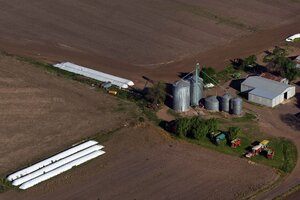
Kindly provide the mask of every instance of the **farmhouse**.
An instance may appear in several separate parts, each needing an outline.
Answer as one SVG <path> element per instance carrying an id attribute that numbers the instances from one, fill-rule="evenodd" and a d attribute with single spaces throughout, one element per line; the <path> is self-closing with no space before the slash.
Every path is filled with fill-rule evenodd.
<path id="1" fill-rule="evenodd" d="M 295 86 L 292 86 L 288 84 L 272 80 L 257 76 L 251 76 L 241 83 L 241 92 L 246 93 L 248 93 L 248 100 L 255 103 L 270 107 L 274 107 L 288 99 L 289 99 L 295 95 Z"/>

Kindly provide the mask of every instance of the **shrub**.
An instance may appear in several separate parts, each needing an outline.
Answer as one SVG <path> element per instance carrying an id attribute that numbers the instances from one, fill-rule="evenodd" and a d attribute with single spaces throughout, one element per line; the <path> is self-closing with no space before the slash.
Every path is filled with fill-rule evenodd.
<path id="1" fill-rule="evenodd" d="M 218 81 L 216 75 L 217 75 L 215 70 L 213 68 L 209 67 L 205 67 L 201 70 L 200 75 L 200 76 L 203 80 L 204 84 L 213 83 L 213 84 L 218 83 Z"/>
<path id="2" fill-rule="evenodd" d="M 213 118 L 212 119 L 208 119 L 206 122 L 206 124 L 208 129 L 208 133 L 215 132 L 218 130 L 219 123 L 217 119 Z"/>
<path id="3" fill-rule="evenodd" d="M 176 135 L 182 138 L 186 137 L 189 132 L 191 128 L 191 120 L 186 118 L 181 118 L 176 121 Z"/>
<path id="4" fill-rule="evenodd" d="M 236 139 L 240 134 L 241 136 L 242 132 L 241 128 L 237 127 L 230 127 L 228 130 L 228 139 L 231 140 Z"/>

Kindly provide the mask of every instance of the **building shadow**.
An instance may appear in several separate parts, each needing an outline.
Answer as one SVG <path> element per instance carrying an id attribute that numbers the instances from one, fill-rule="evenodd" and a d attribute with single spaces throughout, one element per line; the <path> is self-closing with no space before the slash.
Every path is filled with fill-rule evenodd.
<path id="1" fill-rule="evenodd" d="M 246 79 L 235 79 L 237 80 L 232 80 L 229 86 L 234 89 L 238 91 L 240 91 L 241 85 L 241 83 Z"/>
<path id="2" fill-rule="evenodd" d="M 296 93 L 295 95 L 296 101 L 296 105 L 300 110 L 300 93 Z"/>

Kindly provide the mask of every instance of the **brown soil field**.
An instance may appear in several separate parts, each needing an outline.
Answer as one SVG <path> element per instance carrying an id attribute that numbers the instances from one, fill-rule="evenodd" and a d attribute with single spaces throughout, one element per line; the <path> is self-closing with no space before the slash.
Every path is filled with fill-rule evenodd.
<path id="1" fill-rule="evenodd" d="M 299 31 L 300 17 L 300 5 L 298 1 L 292 0 L 258 0 L 246 1 L 230 0 L 225 2 L 206 0 L 180 0 L 174 1 L 150 0 L 140 1 L 134 0 L 88 1 L 79 0 L 71 1 L 31 1 L 21 2 L 17 0 L 1 1 L 0 16 L 0 43 L 1 49 L 14 53 L 33 56 L 48 60 L 52 62 L 68 60 L 104 71 L 127 77 L 134 80 L 138 85 L 143 85 L 142 76 L 148 76 L 153 79 L 170 80 L 175 79 L 178 72 L 191 70 L 197 60 L 203 65 L 210 65 L 220 69 L 233 58 L 244 56 L 250 53 L 261 51 L 282 41 L 289 35 Z"/>
<path id="2" fill-rule="evenodd" d="M 40 159 L 55 152 L 60 151 L 72 144 L 95 134 L 112 130 L 119 127 L 127 120 L 132 118 L 132 113 L 125 111 L 120 112 L 116 110 L 120 105 L 130 107 L 133 105 L 122 103 L 119 99 L 113 98 L 101 92 L 96 92 L 93 88 L 72 80 L 65 80 L 64 78 L 49 74 L 44 70 L 19 61 L 13 58 L 4 56 L 0 56 L 0 125 L 1 129 L 0 150 L 1 154 L 0 163 L 0 174 L 2 176 L 30 163 L 34 160 Z M 134 113 L 135 106 L 125 110 L 130 110 Z"/>
<path id="3" fill-rule="evenodd" d="M 241 197 L 265 186 L 276 179 L 276 174 L 270 168 L 258 165 L 249 164 L 246 159 L 242 159 L 222 154 L 205 149 L 198 146 L 179 141 L 173 139 L 157 128 L 147 124 L 146 127 L 134 128 L 126 128 L 113 134 L 108 141 L 104 143 L 107 154 L 92 161 L 85 165 L 63 174 L 58 177 L 37 186 L 27 191 L 23 192 L 10 191 L 1 195 L 1 199 L 5 200 L 22 199 L 26 200 L 33 199 L 73 199 L 100 199 L 104 200 L 109 199 L 193 199 L 240 199 Z"/>
<path id="4" fill-rule="evenodd" d="M 89 1 L 83 0 L 29 1 L 1 1 L 0 12 L 0 49 L 11 53 L 30 56 L 51 62 L 70 61 L 131 79 L 139 86 L 146 84 L 142 76 L 157 80 L 172 81 L 178 78 L 178 73 L 191 71 L 196 62 L 222 70 L 233 58 L 243 57 L 266 50 L 275 45 L 282 45 L 285 38 L 289 35 L 299 32 L 300 20 L 300 4 L 298 0 L 255 0 L 249 1 L 229 0 L 225 3 L 217 0 L 179 0 L 175 1 L 149 0 L 142 1 L 132 0 Z M 94 199 L 110 198 L 122 199 L 120 194 L 126 193 L 125 198 L 145 198 L 149 196 L 165 198 L 174 198 L 173 194 L 182 199 L 184 193 L 189 199 L 196 197 L 189 194 L 205 195 L 203 191 L 217 195 L 221 187 L 223 196 L 213 196 L 217 198 L 233 198 L 260 187 L 260 184 L 273 182 L 275 175 L 267 168 L 259 166 L 249 166 L 242 160 L 219 154 L 188 144 L 183 144 L 170 140 L 172 148 L 167 146 L 159 136 L 152 137 L 157 131 L 147 130 L 143 138 L 137 134 L 145 129 L 137 131 L 127 130 L 115 135 L 124 136 L 124 144 L 113 136 L 112 140 L 124 149 L 115 148 L 109 140 L 107 144 L 108 149 L 118 154 L 107 154 L 101 159 L 90 163 L 56 179 L 23 193 L 12 191 L 0 196 L 9 199 L 29 198 L 52 199 L 57 195 L 63 199 L 82 199 L 89 195 Z M 71 80 L 67 81 L 55 76 L 51 76 L 43 71 L 7 57 L 0 57 L 0 104 L 1 152 L 4 156 L 0 157 L 0 174 L 4 175 L 11 171 L 57 151 L 83 138 L 99 132 L 106 132 L 129 120 L 132 113 L 124 113 L 118 107 L 125 105 L 118 100 L 100 93 L 87 86 Z M 299 103 L 291 102 L 275 109 L 258 108 L 252 105 L 245 105 L 259 114 L 262 130 L 275 136 L 284 136 L 294 141 L 300 152 L 299 130 L 285 120 L 288 114 L 299 112 Z M 299 161 L 293 173 L 284 180 L 283 184 L 266 194 L 260 195 L 261 199 L 271 199 L 299 183 L 300 172 Z M 173 176 L 178 166 L 180 171 L 187 162 L 189 169 L 188 173 Z M 139 146 L 139 139 L 152 142 L 143 146 Z M 131 174 L 141 178 L 136 181 L 132 180 Z M 132 131 L 134 136 L 132 140 L 126 140 Z M 153 163 L 149 164 L 144 159 L 148 156 Z M 120 168 L 119 164 L 132 166 L 129 168 Z M 55 183 L 64 183 L 62 187 L 55 187 Z M 77 176 L 76 170 L 87 175 Z M 161 166 L 162 172 L 158 170 L 152 166 Z M 244 166 L 245 171 L 241 171 L 237 166 Z M 178 157 L 168 152 L 178 152 Z M 198 188 L 183 187 L 187 184 Z M 90 182 L 94 174 L 97 180 Z M 263 180 L 259 184 L 251 181 Z M 116 172 L 110 170 L 107 166 L 111 166 Z M 161 188 L 165 188 L 167 192 L 161 192 Z M 227 181 L 225 173 L 230 175 Z M 200 152 L 196 156 L 192 152 Z M 126 153 L 133 153 L 129 157 Z"/>

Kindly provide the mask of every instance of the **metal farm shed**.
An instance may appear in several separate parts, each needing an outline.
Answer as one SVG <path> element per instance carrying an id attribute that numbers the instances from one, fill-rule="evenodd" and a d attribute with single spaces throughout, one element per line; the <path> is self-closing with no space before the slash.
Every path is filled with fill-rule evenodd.
<path id="1" fill-rule="evenodd" d="M 292 97 L 295 95 L 295 86 L 291 86 L 291 85 L 279 82 L 261 77 L 257 76 L 251 76 L 241 83 L 241 92 L 248 93 L 248 100 L 255 103 L 269 107 L 274 107 L 279 104 Z"/>

